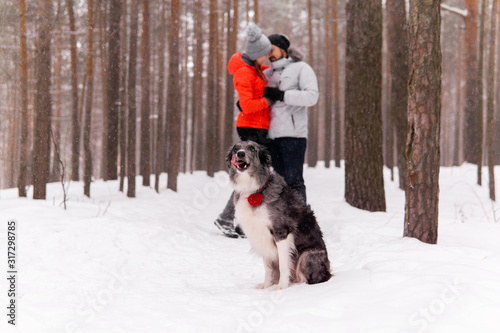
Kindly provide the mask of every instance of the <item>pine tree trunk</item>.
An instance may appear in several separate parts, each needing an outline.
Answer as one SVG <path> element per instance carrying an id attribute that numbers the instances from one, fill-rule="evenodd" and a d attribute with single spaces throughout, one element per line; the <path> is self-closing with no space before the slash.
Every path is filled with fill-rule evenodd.
<path id="1" fill-rule="evenodd" d="M 234 115 L 235 105 L 234 96 L 235 92 L 233 83 L 232 82 L 232 76 L 226 69 L 226 100 L 224 124 L 224 130 L 223 149 L 229 149 L 233 142 L 234 120 Z M 236 52 L 236 48 L 238 24 L 238 8 L 239 0 L 227 0 L 227 7 L 228 18 L 227 27 L 227 46 L 226 59 L 229 60 L 232 55 Z M 233 10 L 233 14 L 231 18 L 231 8 Z"/>
<path id="2" fill-rule="evenodd" d="M 332 120 L 332 103 L 333 99 L 332 92 L 332 65 L 331 46 L 332 42 L 330 25 L 334 23 L 330 21 L 332 16 L 331 5 L 332 0 L 326 0 L 325 13 L 326 17 L 325 36 L 325 93 L 324 91 L 325 101 L 324 111 L 325 115 L 324 124 L 324 159 L 326 168 L 330 167 L 332 144 L 332 130 L 331 126 Z"/>
<path id="3" fill-rule="evenodd" d="M 155 189 L 159 194 L 159 178 L 162 171 L 162 165 L 163 159 L 161 158 L 164 144 L 165 144 L 164 135 L 164 91 L 165 69 L 166 23 L 166 15 L 167 9 L 165 0 L 163 1 L 161 16 L 160 38 L 158 50 L 159 54 L 159 71 L 158 94 L 157 112 L 158 114 L 156 136 L 156 151 L 155 180 Z"/>
<path id="4" fill-rule="evenodd" d="M 466 20 L 465 43 L 466 56 L 465 60 L 466 66 L 466 85 L 465 108 L 464 121 L 463 125 L 464 131 L 464 159 L 470 163 L 478 164 L 479 140 L 477 128 L 479 127 L 478 121 L 479 103 L 478 61 L 478 23 L 477 19 L 478 5 L 477 0 L 465 0 L 465 2 L 468 13 Z"/>
<path id="5" fill-rule="evenodd" d="M 19 0 L 20 30 L 20 72 L 19 76 L 20 80 L 21 102 L 21 126 L 20 149 L 19 171 L 18 186 L 18 192 L 20 197 L 26 197 L 27 175 L 28 151 L 29 147 L 28 138 L 29 131 L 28 104 L 28 72 L 27 49 L 26 22 L 26 0 Z"/>
<path id="6" fill-rule="evenodd" d="M 86 84 L 85 105 L 83 135 L 84 161 L 84 195 L 90 198 L 90 189 L 92 174 L 92 165 L 93 167 L 91 148 L 90 144 L 91 128 L 92 105 L 93 101 L 93 52 L 93 32 L 94 28 L 93 7 L 93 0 L 88 0 L 87 5 L 87 16 L 88 20 L 87 31 L 87 52 L 86 75 L 87 84 Z"/>
<path id="7" fill-rule="evenodd" d="M 318 155 L 318 108 L 315 104 L 315 106 L 309 108 L 308 113 L 308 131 L 307 154 L 307 163 L 309 167 L 314 167 L 317 165 Z M 315 65 L 314 58 L 314 37 L 312 19 L 313 17 L 312 0 L 307 0 L 307 10 L 308 16 L 307 20 L 308 38 L 308 63 L 313 66 Z"/>
<path id="8" fill-rule="evenodd" d="M 384 187 L 383 168 L 381 102 L 382 86 L 382 3 L 377 0 L 351 0 L 347 5 L 347 37 L 346 62 L 346 106 L 345 110 L 346 118 L 345 143 L 345 197 L 347 202 L 355 207 L 370 211 L 385 211 L 386 207 Z"/>
<path id="9" fill-rule="evenodd" d="M 391 85 L 391 93 L 390 104 L 392 117 L 396 131 L 397 163 L 399 171 L 399 187 L 404 191 L 406 182 L 406 161 L 405 152 L 407 131 L 408 87 L 407 89 L 408 77 L 408 50 L 406 8 L 404 0 L 387 0 L 387 9 L 389 24 L 388 29 L 389 33 L 388 46 L 389 44 L 391 76 L 392 80 Z"/>
<path id="10" fill-rule="evenodd" d="M 194 144 L 192 152 L 193 170 L 203 170 L 206 155 L 204 143 L 205 141 L 205 130 L 206 122 L 204 121 L 203 102 L 203 49 L 203 25 L 202 4 L 202 0 L 197 0 L 195 7 L 195 21 L 199 23 L 194 26 L 194 33 L 196 42 L 194 59 L 193 98 L 192 105 L 194 117 L 193 122 L 193 144 Z"/>
<path id="11" fill-rule="evenodd" d="M 436 244 L 438 235 L 438 217 L 440 154 L 441 77 L 441 60 L 440 33 L 441 21 L 439 0 L 410 0 L 409 36 L 409 67 L 410 71 L 408 117 L 408 129 L 406 153 L 408 164 L 408 182 L 406 190 L 404 237 L 416 237 L 423 242 Z"/>
<path id="12" fill-rule="evenodd" d="M 179 41 L 180 19 L 180 4 L 179 0 L 172 0 L 171 5 L 169 33 L 169 68 L 167 108 L 168 106 L 167 121 L 169 139 L 168 154 L 168 173 L 167 188 L 177 192 L 177 180 L 180 164 L 181 125 L 180 84 L 179 61 Z"/>
<path id="13" fill-rule="evenodd" d="M 52 6 L 50 0 L 39 0 L 38 23 L 38 43 L 36 59 L 36 69 L 37 73 L 36 88 L 37 92 L 36 97 L 34 152 L 33 179 L 34 187 L 34 199 L 46 199 L 46 186 L 49 174 L 50 154 L 50 119 L 52 103 L 50 91 L 51 65 L 51 40 Z"/>
<path id="14" fill-rule="evenodd" d="M 207 89 L 207 128 L 205 146 L 207 160 L 206 167 L 207 173 L 210 177 L 214 176 L 216 169 L 216 142 L 217 128 L 218 128 L 216 120 L 217 90 L 217 45 L 218 47 L 217 39 L 218 29 L 217 0 L 210 0 L 209 29 L 209 51 L 208 58 Z"/>
<path id="15" fill-rule="evenodd" d="M 459 166 L 461 163 L 461 152 L 463 151 L 462 146 L 463 141 L 461 140 L 462 136 L 462 126 L 461 126 L 463 117 L 462 106 L 463 88 L 462 86 L 464 74 L 464 62 L 463 60 L 464 56 L 464 52 L 463 48 L 464 44 L 464 36 L 461 30 L 462 28 L 460 26 L 459 33 L 459 42 L 457 51 L 458 55 L 458 78 L 456 81 L 456 105 L 455 124 L 454 141 L 453 162 L 453 166 Z"/>
<path id="16" fill-rule="evenodd" d="M 107 86 L 107 77 L 106 73 L 108 56 L 107 55 L 107 17 L 108 13 L 107 6 L 107 2 L 103 1 L 97 3 L 96 7 L 100 9 L 97 10 L 99 25 L 98 31 L 99 35 L 99 43 L 100 57 L 96 57 L 96 60 L 100 60 L 100 64 L 102 103 L 102 132 L 101 149 L 100 172 L 101 177 L 104 181 L 108 180 L 107 164 L 108 154 L 107 148 L 108 144 L 108 112 L 106 111 L 108 107 Z"/>
<path id="17" fill-rule="evenodd" d="M 77 70 L 78 66 L 76 33 L 75 18 L 73 7 L 73 0 L 66 0 L 68 12 L 70 35 L 70 47 L 71 69 L 71 91 L 72 107 L 71 118 L 72 120 L 71 125 L 72 129 L 71 154 L 71 179 L 75 181 L 79 180 L 80 149 L 81 123 L 78 101 L 78 79 Z"/>
<path id="18" fill-rule="evenodd" d="M 478 78 L 478 90 L 479 96 L 478 96 L 477 127 L 477 138 L 479 142 L 477 146 L 478 149 L 477 154 L 477 181 L 478 185 L 482 185 L 482 172 L 484 149 L 483 150 L 484 130 L 484 114 L 483 116 L 484 108 L 483 96 L 484 90 L 484 47 L 485 31 L 486 9 L 486 0 L 481 0 L 482 2 L 480 20 L 480 27 L 479 34 L 480 32 L 479 45 L 479 56 L 478 65 L 479 69 Z"/>
<path id="19" fill-rule="evenodd" d="M 126 174 L 127 134 L 127 68 L 127 0 L 122 0 L 122 11 L 121 34 L 121 52 L 120 91 L 119 123 L 120 129 L 119 128 L 120 164 L 120 179 L 119 190 L 123 193 Z"/>
<path id="20" fill-rule="evenodd" d="M 131 0 L 131 7 L 130 31 L 129 52 L 129 63 L 128 67 L 129 71 L 128 82 L 128 135 L 127 170 L 127 178 L 128 182 L 127 195 L 129 197 L 135 197 L 136 181 L 136 101 L 137 52 L 138 32 L 138 0 Z"/>
<path id="21" fill-rule="evenodd" d="M 496 66 L 495 62 L 496 58 L 496 19 L 498 7 L 498 3 L 500 0 L 493 0 L 493 6 L 491 16 L 491 18 L 489 52 L 489 62 L 487 76 L 488 95 L 487 98 L 487 126 L 486 130 L 488 163 L 489 177 L 489 185 L 490 199 L 496 201 L 495 180 L 495 175 L 494 171 L 495 161 L 495 129 L 494 125 L 495 119 L 495 96 L 496 88 L 495 80 Z M 496 102 L 500 104 L 500 100 Z"/>
<path id="22" fill-rule="evenodd" d="M 59 14 L 56 20 L 58 26 L 57 29 L 57 34 L 55 42 L 55 49 L 54 80 L 54 90 L 53 97 L 54 101 L 53 106 L 52 125 L 52 142 L 54 147 L 52 157 L 52 165 L 49 180 L 53 182 L 59 181 L 61 176 L 60 159 L 60 145 L 61 137 L 60 133 L 61 109 L 61 98 L 62 84 L 61 80 L 62 70 L 62 57 L 61 34 L 60 18 L 59 19 Z M 58 2 L 58 14 L 60 9 L 60 2 Z"/>
<path id="23" fill-rule="evenodd" d="M 151 162 L 151 144 L 150 93 L 150 83 L 151 79 L 150 66 L 150 21 L 149 0 L 142 0 L 143 15 L 142 28 L 141 57 L 142 64 L 141 69 L 141 124 L 140 147 L 140 168 L 143 179 L 143 186 L 150 186 Z"/>
<path id="24" fill-rule="evenodd" d="M 121 0 L 109 0 L 109 7 L 108 43 L 107 61 L 107 82 L 106 86 L 107 90 L 107 139 L 106 144 L 107 158 L 106 171 L 108 180 L 113 180 L 117 179 L 118 148 L 119 144 L 118 136 L 119 124 L 119 107 L 120 95 L 119 91 L 120 87 L 120 33 L 121 5 Z"/>
<path id="25" fill-rule="evenodd" d="M 340 168 L 341 164 L 340 165 L 342 154 L 341 116 L 340 101 L 340 80 L 339 57 L 338 20 L 338 15 L 337 0 L 332 0 L 332 24 L 331 28 L 332 40 L 332 49 L 331 53 L 332 61 L 333 89 L 333 103 L 334 121 L 335 119 L 334 128 L 335 139 L 334 146 L 334 153 L 335 167 Z"/>

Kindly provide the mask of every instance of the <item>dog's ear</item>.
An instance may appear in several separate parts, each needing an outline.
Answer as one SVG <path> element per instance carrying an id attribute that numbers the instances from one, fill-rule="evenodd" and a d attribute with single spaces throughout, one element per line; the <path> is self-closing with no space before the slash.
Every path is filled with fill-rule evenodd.
<path id="1" fill-rule="evenodd" d="M 261 165 L 268 167 L 272 166 L 271 165 L 271 155 L 266 147 L 259 151 L 259 157 Z"/>
<path id="2" fill-rule="evenodd" d="M 230 168 L 231 166 L 231 162 L 233 155 L 233 150 L 234 146 L 231 146 L 231 147 L 227 153 L 225 160 L 226 162 L 227 168 Z"/>

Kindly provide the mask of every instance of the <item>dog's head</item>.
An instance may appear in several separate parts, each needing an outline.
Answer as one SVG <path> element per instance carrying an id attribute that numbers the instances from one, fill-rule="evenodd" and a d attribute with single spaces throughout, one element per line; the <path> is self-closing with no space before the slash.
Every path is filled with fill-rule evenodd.
<path id="1" fill-rule="evenodd" d="M 250 174 L 268 172 L 271 165 L 271 156 L 268 150 L 263 146 L 251 141 L 240 141 L 233 146 L 229 151 L 226 157 L 226 160 L 228 168 L 236 173 L 242 173 L 249 172 Z"/>

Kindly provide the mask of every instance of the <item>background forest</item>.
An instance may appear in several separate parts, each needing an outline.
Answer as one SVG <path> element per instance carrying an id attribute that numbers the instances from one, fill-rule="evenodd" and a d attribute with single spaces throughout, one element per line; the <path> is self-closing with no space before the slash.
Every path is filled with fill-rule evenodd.
<path id="1" fill-rule="evenodd" d="M 142 175 L 142 185 L 166 188 L 148 176 L 168 172 L 168 187 L 176 191 L 178 173 L 205 169 L 209 175 L 225 168 L 223 161 L 224 152 L 237 138 L 234 127 L 236 97 L 226 66 L 229 56 L 244 48 L 244 28 L 252 21 L 258 23 L 266 34 L 281 32 L 288 35 L 293 45 L 301 49 L 316 72 L 320 85 L 320 101 L 310 112 L 307 164 L 313 168 L 319 159 L 339 166 L 344 153 L 346 81 L 352 73 L 346 73 L 346 46 L 366 44 L 373 36 L 352 40 L 346 38 L 346 0 L 292 0 L 270 1 L 246 0 L 113 0 L 107 1 L 61 0 L 19 1 L 0 3 L 0 116 L 0 188 L 19 187 L 20 196 L 26 195 L 26 187 L 45 177 L 36 175 L 48 166 L 49 181 L 86 180 L 85 194 L 90 195 L 90 179 L 121 179 L 120 185 L 131 197 L 135 196 L 135 175 Z M 499 76 L 492 61 L 500 55 L 498 43 L 494 44 L 492 7 L 496 0 L 448 0 L 441 3 L 441 19 L 442 75 L 440 157 L 441 165 L 459 165 L 465 161 L 480 165 L 486 162 L 487 133 L 499 141 L 498 131 L 491 133 L 486 130 L 487 95 L 500 98 L 500 88 L 486 94 L 493 87 L 486 79 Z M 383 131 L 384 164 L 391 169 L 398 165 L 404 170 L 404 143 L 406 136 L 405 112 L 407 105 L 402 95 L 408 81 L 406 19 L 409 15 L 408 2 L 405 7 L 406 17 L 401 16 L 402 1 L 388 0 L 383 5 L 381 108 Z M 500 143 L 494 149 L 497 164 L 500 160 Z M 44 104 L 49 111 L 37 118 L 37 114 Z M 496 114 L 493 129 L 500 128 L 500 118 Z M 44 198 L 44 193 L 35 189 L 34 198 Z M 368 78 L 363 84 L 368 88 L 372 83 Z"/>

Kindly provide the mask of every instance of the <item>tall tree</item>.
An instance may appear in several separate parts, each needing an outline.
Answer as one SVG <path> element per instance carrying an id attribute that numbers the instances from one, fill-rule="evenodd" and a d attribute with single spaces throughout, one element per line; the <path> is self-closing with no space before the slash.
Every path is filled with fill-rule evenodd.
<path id="1" fill-rule="evenodd" d="M 332 0 L 326 0 L 325 13 L 325 18 L 326 22 L 325 31 L 325 46 L 324 50 L 325 54 L 325 103 L 324 112 L 325 116 L 324 123 L 324 134 L 325 138 L 324 147 L 324 159 L 326 168 L 330 167 L 331 156 L 332 146 L 331 148 L 332 138 L 332 130 L 331 126 L 332 122 L 332 103 L 333 99 L 332 92 L 333 66 L 331 52 L 332 39 L 330 26 L 333 24 L 332 19 L 332 9 L 331 11 Z"/>
<path id="2" fill-rule="evenodd" d="M 121 52 L 120 89 L 119 122 L 120 130 L 119 128 L 120 164 L 120 177 L 119 190 L 123 192 L 126 173 L 126 168 L 127 130 L 126 122 L 127 120 L 127 51 L 127 30 L 128 26 L 127 21 L 127 0 L 122 0 L 122 15 L 123 19 L 121 21 Z"/>
<path id="3" fill-rule="evenodd" d="M 155 189 L 159 194 L 159 177 L 162 170 L 162 165 L 163 159 L 161 158 L 164 144 L 165 144 L 164 135 L 164 91 L 165 57 L 166 23 L 166 15 L 167 9 L 165 0 L 163 0 L 161 15 L 160 39 L 158 43 L 159 60 L 159 66 L 158 95 L 157 112 L 158 116 L 156 138 L 156 146 L 155 185 Z"/>
<path id="4" fill-rule="evenodd" d="M 81 134 L 80 117 L 78 102 L 78 68 L 76 31 L 75 18 L 73 6 L 73 0 L 66 0 L 66 3 L 68 12 L 70 36 L 71 79 L 71 92 L 72 108 L 71 117 L 72 121 L 71 124 L 72 130 L 71 153 L 71 179 L 77 181 L 79 180 L 80 149 L 80 138 Z"/>
<path id="5" fill-rule="evenodd" d="M 331 19 L 331 35 L 332 40 L 331 51 L 332 64 L 333 86 L 333 97 L 334 127 L 335 140 L 334 145 L 334 154 L 335 166 L 339 168 L 341 161 L 342 140 L 341 135 L 341 120 L 340 97 L 340 82 L 339 59 L 338 17 L 337 0 L 332 0 L 331 7 L 332 12 Z"/>
<path id="6" fill-rule="evenodd" d="M 486 132 L 488 164 L 489 176 L 489 186 L 490 198 L 495 201 L 496 199 L 494 166 L 495 166 L 495 112 L 495 94 L 496 88 L 495 80 L 496 66 L 495 62 L 496 58 L 496 38 L 497 34 L 496 29 L 496 15 L 498 8 L 498 3 L 500 0 L 493 0 L 493 4 L 491 16 L 490 34 L 489 53 L 489 62 L 487 76 L 487 85 L 488 89 L 487 104 L 487 123 Z"/>
<path id="7" fill-rule="evenodd" d="M 309 167 L 315 167 L 317 163 L 318 157 L 318 109 L 316 105 L 308 109 L 308 135 L 307 158 L 307 162 Z M 308 62 L 314 66 L 314 48 L 313 17 L 313 13 L 312 0 L 307 0 L 307 11 L 308 15 L 307 19 L 308 39 Z"/>
<path id="8" fill-rule="evenodd" d="M 90 198 L 90 188 L 92 173 L 92 168 L 93 166 L 90 142 L 91 130 L 92 105 L 93 101 L 93 60 L 94 56 L 93 45 L 94 17 L 93 19 L 93 0 L 87 0 L 87 50 L 86 75 L 85 111 L 84 114 L 83 140 L 84 156 L 84 195 Z"/>
<path id="9" fill-rule="evenodd" d="M 151 162 L 151 140 L 150 99 L 150 84 L 151 80 L 150 65 L 150 19 L 149 0 L 142 0 L 143 17 L 142 24 L 141 58 L 142 63 L 141 70 L 141 125 L 140 148 L 140 169 L 143 180 L 143 186 L 150 186 Z"/>
<path id="10" fill-rule="evenodd" d="M 208 60 L 207 83 L 207 129 L 205 146 L 207 159 L 206 167 L 208 176 L 213 177 L 217 168 L 216 161 L 216 138 L 218 131 L 218 125 L 216 120 L 217 90 L 217 52 L 218 40 L 217 36 L 218 32 L 218 17 L 217 12 L 218 8 L 218 4 L 217 0 L 210 0 L 209 5 L 209 49 Z"/>
<path id="11" fill-rule="evenodd" d="M 108 41 L 107 64 L 107 82 L 106 86 L 107 90 L 107 137 L 106 144 L 107 158 L 106 171 L 108 180 L 113 180 L 117 179 L 118 139 L 119 121 L 118 106 L 119 108 L 120 95 L 119 91 L 120 87 L 120 24 L 122 8 L 121 0 L 109 0 L 109 7 Z"/>
<path id="12" fill-rule="evenodd" d="M 481 0 L 480 26 L 479 31 L 480 36 L 479 39 L 479 49 L 478 72 L 478 104 L 477 108 L 478 110 L 476 115 L 477 119 L 477 138 L 479 142 L 477 146 L 477 181 L 478 185 L 482 185 L 482 175 L 483 157 L 484 153 L 483 149 L 484 127 L 484 114 L 483 116 L 484 108 L 483 96 L 484 88 L 484 43 L 486 31 L 485 29 L 486 13 L 486 8 L 487 0 Z"/>
<path id="13" fill-rule="evenodd" d="M 202 0 L 196 0 L 196 4 L 194 7 L 194 13 L 195 21 L 198 22 L 194 27 L 195 48 L 194 53 L 194 64 L 193 73 L 194 77 L 193 82 L 193 96 L 192 105 L 194 117 L 193 120 L 193 132 L 193 147 L 192 152 L 193 170 L 203 170 L 204 163 L 206 152 L 204 148 L 205 130 L 206 122 L 204 121 L 203 102 L 203 98 L 199 98 L 203 95 L 203 29 Z"/>
<path id="14" fill-rule="evenodd" d="M 385 211 L 386 207 L 385 198 L 383 172 L 382 131 L 381 106 L 382 82 L 382 2 L 377 0 L 351 0 L 346 5 L 347 17 L 346 79 L 345 108 L 346 119 L 345 140 L 345 197 L 347 202 L 353 206 L 362 209 L 372 211 Z"/>
<path id="15" fill-rule="evenodd" d="M 254 22 L 257 24 L 259 24 L 259 1 L 257 0 L 253 0 L 254 6 L 253 10 L 254 12 Z"/>
<path id="16" fill-rule="evenodd" d="M 479 154 L 478 155 L 480 140 L 478 134 L 479 93 L 478 70 L 478 21 L 477 16 L 478 8 L 478 4 L 477 0 L 465 0 L 466 7 L 468 12 L 466 19 L 465 44 L 466 54 L 465 58 L 466 68 L 466 94 L 465 98 L 464 129 L 464 157 L 467 162 L 478 164 Z"/>
<path id="17" fill-rule="evenodd" d="M 33 180 L 34 184 L 34 199 L 46 199 L 46 184 L 48 180 L 50 159 L 50 119 L 52 103 L 50 91 L 51 65 L 51 39 L 52 17 L 52 1 L 48 0 L 40 0 L 38 11 L 38 45 L 36 51 L 36 69 L 37 73 L 36 86 L 36 102 L 34 150 Z"/>
<path id="18" fill-rule="evenodd" d="M 128 78 L 128 127 L 127 176 L 128 180 L 127 197 L 135 197 L 136 179 L 136 76 L 137 54 L 138 24 L 138 0 L 131 0 L 131 7 L 130 30 L 129 53 L 129 62 L 128 67 L 129 71 Z"/>
<path id="19" fill-rule="evenodd" d="M 233 140 L 234 122 L 234 112 L 235 106 L 234 95 L 235 91 L 232 82 L 232 77 L 226 69 L 226 103 L 225 107 L 224 130 L 223 148 L 228 149 L 231 145 Z M 239 0 L 227 0 L 227 38 L 226 59 L 229 59 L 236 51 L 238 23 L 238 10 Z"/>
<path id="20" fill-rule="evenodd" d="M 180 93 L 179 52 L 179 41 L 180 19 L 180 0 L 172 0 L 171 4 L 169 32 L 169 66 L 168 89 L 168 96 L 167 101 L 168 105 L 167 122 L 169 139 L 168 154 L 168 173 L 167 188 L 177 191 L 177 180 L 180 164 L 181 126 Z"/>
<path id="21" fill-rule="evenodd" d="M 440 168 L 440 127 L 441 105 L 441 61 L 440 30 L 441 26 L 440 5 L 440 0 L 410 0 L 409 39 L 409 65 L 410 75 L 409 86 L 408 129 L 406 153 L 408 161 L 408 183 L 406 189 L 404 236 L 417 238 L 425 243 L 436 244 L 438 235 L 439 172 Z"/>
<path id="22" fill-rule="evenodd" d="M 28 137 L 29 120 L 28 115 L 28 70 L 27 47 L 26 24 L 26 0 L 19 0 L 20 32 L 20 69 L 19 78 L 21 97 L 21 127 L 20 150 L 19 170 L 18 187 L 18 192 L 20 197 L 26 197 L 27 175 L 28 151 L 29 148 Z"/>
<path id="23" fill-rule="evenodd" d="M 389 36 L 388 40 L 390 59 L 391 86 L 390 103 L 391 113 L 396 132 L 397 162 L 399 173 L 399 187 L 404 190 L 406 182 L 406 160 L 405 153 L 407 129 L 407 118 L 408 96 L 407 81 L 408 83 L 408 50 L 406 9 L 405 0 L 387 0 L 387 17 L 389 22 L 388 31 Z"/>

